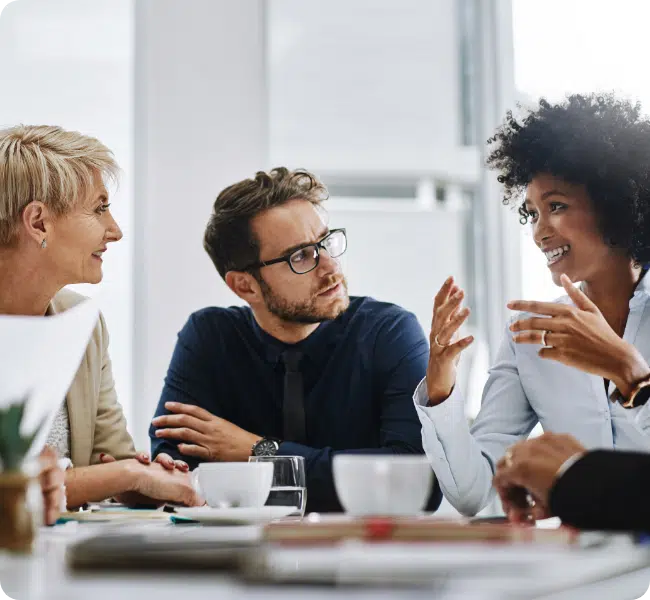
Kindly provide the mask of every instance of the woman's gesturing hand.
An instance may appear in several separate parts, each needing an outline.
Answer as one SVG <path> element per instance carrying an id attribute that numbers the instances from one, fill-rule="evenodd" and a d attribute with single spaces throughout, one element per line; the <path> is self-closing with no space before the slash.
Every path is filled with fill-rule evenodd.
<path id="1" fill-rule="evenodd" d="M 580 289 L 576 288 L 566 275 L 561 275 L 561 283 L 575 305 L 528 301 L 516 301 L 508 303 L 508 308 L 541 316 L 527 317 L 514 322 L 509 328 L 515 333 L 512 340 L 519 344 L 541 344 L 540 357 L 557 361 L 569 366 L 612 380 L 622 394 L 626 396 L 636 382 L 648 374 L 650 367 L 633 345 L 623 340 L 610 326 L 598 308 Z"/>
<path id="2" fill-rule="evenodd" d="M 452 392 L 456 379 L 456 368 L 461 352 L 473 342 L 473 337 L 469 336 L 459 339 L 459 329 L 469 316 L 470 312 L 469 308 L 460 308 L 465 293 L 454 282 L 453 277 L 449 277 L 444 283 L 435 297 L 430 337 L 430 354 L 426 377 L 429 405 L 434 406 L 444 401 Z"/>

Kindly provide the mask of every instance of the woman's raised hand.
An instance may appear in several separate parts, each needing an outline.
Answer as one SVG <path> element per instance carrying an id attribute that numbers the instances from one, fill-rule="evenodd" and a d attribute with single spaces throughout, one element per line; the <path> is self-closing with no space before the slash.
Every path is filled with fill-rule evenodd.
<path id="1" fill-rule="evenodd" d="M 460 339 L 459 330 L 470 314 L 469 308 L 461 308 L 464 292 L 454 282 L 453 277 L 449 277 L 444 283 L 435 297 L 430 337 L 430 354 L 426 377 L 429 406 L 435 406 L 448 398 L 454 387 L 456 380 L 456 368 L 461 352 L 473 342 L 473 336 L 468 336 Z"/>

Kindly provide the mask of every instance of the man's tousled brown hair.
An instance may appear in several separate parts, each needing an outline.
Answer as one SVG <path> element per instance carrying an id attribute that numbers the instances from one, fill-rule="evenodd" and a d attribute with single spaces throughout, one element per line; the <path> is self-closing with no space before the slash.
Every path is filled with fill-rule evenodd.
<path id="1" fill-rule="evenodd" d="M 294 199 L 303 199 L 319 206 L 328 196 L 325 186 L 311 173 L 305 170 L 290 170 L 284 167 L 277 167 L 268 172 L 258 171 L 254 178 L 246 179 L 224 189 L 217 197 L 204 236 L 204 247 L 222 278 L 230 270 L 243 270 L 259 261 L 259 244 L 250 227 L 251 220 L 264 211 L 284 204 Z"/>

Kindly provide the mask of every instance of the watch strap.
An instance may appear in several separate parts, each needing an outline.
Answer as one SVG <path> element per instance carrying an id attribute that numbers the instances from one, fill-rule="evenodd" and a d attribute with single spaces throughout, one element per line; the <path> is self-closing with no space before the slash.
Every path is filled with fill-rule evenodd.
<path id="1" fill-rule="evenodd" d="M 612 400 L 617 401 L 625 408 L 628 409 L 644 405 L 650 397 L 650 374 L 635 384 L 635 385 L 627 398 L 623 396 L 618 389 L 615 389 L 611 396 Z"/>

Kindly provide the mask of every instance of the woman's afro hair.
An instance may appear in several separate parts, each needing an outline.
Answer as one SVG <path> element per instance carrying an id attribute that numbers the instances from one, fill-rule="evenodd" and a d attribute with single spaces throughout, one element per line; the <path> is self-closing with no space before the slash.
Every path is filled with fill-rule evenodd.
<path id="1" fill-rule="evenodd" d="M 522 192 L 537 174 L 550 174 L 571 183 L 584 185 L 592 201 L 598 224 L 605 241 L 612 246 L 626 249 L 630 257 L 637 263 L 650 263 L 650 121 L 641 112 L 641 106 L 608 94 L 575 95 L 556 105 L 541 98 L 537 107 L 522 118 L 517 118 L 509 110 L 504 123 L 488 141 L 490 150 L 486 165 L 498 172 L 498 181 L 504 185 L 503 203 L 518 206 L 522 224 L 528 222 L 528 214 L 522 202 Z"/>

